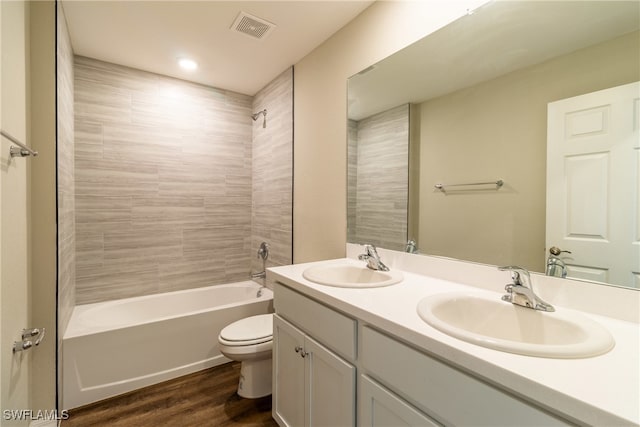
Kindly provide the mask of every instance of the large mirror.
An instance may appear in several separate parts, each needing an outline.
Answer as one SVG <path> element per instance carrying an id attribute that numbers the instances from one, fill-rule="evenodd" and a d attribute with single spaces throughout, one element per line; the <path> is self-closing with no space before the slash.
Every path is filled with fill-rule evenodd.
<path id="1" fill-rule="evenodd" d="M 531 271 L 640 288 L 640 216 L 638 208 L 640 149 L 638 126 L 640 119 L 640 92 L 632 83 L 640 80 L 640 3 L 636 1 L 496 1 L 488 3 L 444 28 L 351 77 L 348 82 L 349 163 L 348 178 L 348 242 L 371 243 L 384 247 L 495 265 L 520 265 Z M 572 107 L 571 116 L 563 109 L 568 99 L 625 86 L 633 96 L 627 113 L 634 126 L 622 161 L 631 168 L 621 185 L 609 180 L 607 173 L 622 168 L 600 150 L 581 157 L 571 153 L 560 160 L 553 158 L 548 139 L 558 133 L 562 139 L 569 129 L 554 130 L 551 122 L 583 127 L 575 141 L 588 141 L 603 130 L 595 127 L 591 107 Z M 594 258 L 621 257 L 626 264 L 624 274 L 609 274 L 607 266 L 589 265 L 581 260 L 583 247 L 554 255 L 549 252 L 553 246 L 568 251 L 572 242 L 598 243 L 589 250 Z M 575 230 L 560 238 L 552 235 L 553 226 L 581 221 L 594 211 L 604 232 L 592 233 L 585 224 L 571 225 Z M 602 243 L 610 244 L 611 229 L 624 222 L 624 245 L 614 250 Z M 608 114 L 618 108 L 608 108 L 594 113 L 605 128 L 616 121 Z M 576 171 L 574 177 L 557 177 L 547 164 Z M 574 191 L 571 201 L 557 199 L 555 194 L 567 191 Z M 560 215 L 552 212 L 555 204 L 562 207 Z M 603 199 L 616 205 L 602 207 Z M 586 102 L 602 102 L 588 97 Z M 548 118 L 560 113 L 560 119 Z"/>

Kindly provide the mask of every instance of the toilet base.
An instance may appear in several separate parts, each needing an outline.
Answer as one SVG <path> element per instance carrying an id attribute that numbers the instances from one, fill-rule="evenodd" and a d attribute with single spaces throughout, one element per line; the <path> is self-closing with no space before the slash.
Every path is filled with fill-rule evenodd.
<path id="1" fill-rule="evenodd" d="M 240 397 L 247 398 L 257 398 L 267 396 L 272 393 L 272 358 L 256 360 L 244 360 L 241 364 L 240 378 L 237 392 Z"/>

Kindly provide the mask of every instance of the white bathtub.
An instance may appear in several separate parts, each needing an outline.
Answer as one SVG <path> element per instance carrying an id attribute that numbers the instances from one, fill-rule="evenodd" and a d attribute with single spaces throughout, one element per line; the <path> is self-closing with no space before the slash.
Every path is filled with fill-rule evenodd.
<path id="1" fill-rule="evenodd" d="M 256 297 L 261 285 L 248 281 L 147 296 L 76 306 L 63 337 L 63 409 L 70 409 L 173 378 L 230 361 L 219 352 L 217 338 L 221 329 L 233 321 L 249 316 L 273 311 L 273 293 L 264 287 L 261 297 Z"/>

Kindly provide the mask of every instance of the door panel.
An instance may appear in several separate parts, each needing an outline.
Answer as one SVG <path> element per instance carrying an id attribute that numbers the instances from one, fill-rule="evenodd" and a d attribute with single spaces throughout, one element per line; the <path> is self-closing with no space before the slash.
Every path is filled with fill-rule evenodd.
<path id="1" fill-rule="evenodd" d="M 308 388 L 309 426 L 355 426 L 355 367 L 345 361 L 308 336 L 305 342 L 305 349 L 307 353 L 305 358 L 308 366 L 308 372 L 309 384 Z"/>
<path id="2" fill-rule="evenodd" d="M 640 212 L 637 205 L 640 195 L 638 170 L 640 166 L 639 117 L 640 82 L 629 84 L 551 103 L 548 108 L 547 169 L 547 197 L 546 240 L 547 250 L 554 245 L 572 253 L 562 257 L 566 264 L 569 277 L 606 282 L 626 286 L 637 287 L 640 270 Z"/>
<path id="3" fill-rule="evenodd" d="M 295 348 L 302 348 L 304 344 L 304 336 L 301 331 L 282 319 L 278 315 L 274 315 L 273 331 L 274 335 L 273 360 L 273 394 L 272 399 L 273 405 L 272 414 L 281 426 L 305 426 L 304 402 L 305 396 L 305 362 Z"/>

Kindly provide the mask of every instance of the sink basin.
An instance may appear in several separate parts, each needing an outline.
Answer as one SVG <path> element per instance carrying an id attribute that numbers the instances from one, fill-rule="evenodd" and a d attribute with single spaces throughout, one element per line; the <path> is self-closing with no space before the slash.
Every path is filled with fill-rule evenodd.
<path id="1" fill-rule="evenodd" d="M 430 325 L 446 334 L 471 343 L 490 348 L 507 352 L 531 356 L 555 358 L 582 358 L 595 356 L 606 353 L 614 347 L 615 342 L 609 331 L 593 320 L 574 312 L 558 311 L 549 313 L 517 306 L 501 300 L 499 295 L 491 296 L 484 294 L 458 292 L 435 295 L 425 298 L 418 303 L 417 310 L 420 317 Z"/>
<path id="2" fill-rule="evenodd" d="M 310 267 L 303 271 L 303 276 L 305 279 L 318 284 L 337 287 L 356 288 L 368 288 L 388 286 L 398 283 L 403 280 L 403 276 L 401 272 L 397 271 L 380 271 L 372 270 L 364 266 L 360 266 L 348 264 L 329 264 Z"/>

